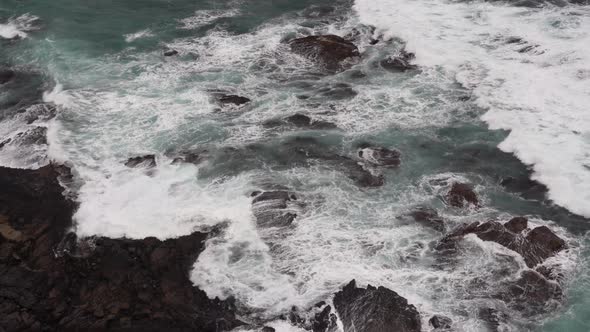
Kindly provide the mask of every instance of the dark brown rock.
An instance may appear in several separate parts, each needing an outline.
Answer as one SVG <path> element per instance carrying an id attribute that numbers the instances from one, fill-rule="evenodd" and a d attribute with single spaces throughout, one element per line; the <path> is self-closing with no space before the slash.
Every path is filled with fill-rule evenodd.
<path id="1" fill-rule="evenodd" d="M 381 147 L 366 147 L 358 150 L 358 156 L 366 162 L 373 166 L 390 167 L 396 167 L 400 165 L 401 161 L 401 154 L 398 150 L 393 150 Z"/>
<path id="2" fill-rule="evenodd" d="M 514 233 L 519 233 L 528 228 L 528 219 L 525 217 L 516 217 L 514 218 L 513 218 L 504 225 L 507 229 Z"/>
<path id="3" fill-rule="evenodd" d="M 415 58 L 415 54 L 404 51 L 401 51 L 399 55 L 389 57 L 385 59 L 380 62 L 381 67 L 389 71 L 396 72 L 403 72 L 409 70 L 415 69 L 418 67 L 410 63 Z"/>
<path id="4" fill-rule="evenodd" d="M 321 35 L 319 36 L 310 36 L 293 40 L 289 43 L 292 51 L 295 53 L 317 62 L 328 70 L 336 70 L 343 69 L 359 60 L 360 54 L 358 48 L 352 43 L 338 36 L 332 35 Z"/>
<path id="5" fill-rule="evenodd" d="M 222 105 L 231 105 L 240 106 L 248 103 L 252 101 L 248 98 L 236 95 L 227 95 L 221 94 L 223 95 L 218 95 L 216 98 L 217 102 Z"/>
<path id="6" fill-rule="evenodd" d="M 297 197 L 292 193 L 285 191 L 269 191 L 260 193 L 254 196 L 252 203 L 252 209 L 257 221 L 257 225 L 261 227 L 282 227 L 289 226 L 297 216 L 294 210 L 289 207 L 289 202 L 297 200 Z"/>
<path id="7" fill-rule="evenodd" d="M 0 84 L 4 84 L 12 80 L 16 75 L 14 71 L 10 69 L 4 68 L 0 68 Z"/>
<path id="8" fill-rule="evenodd" d="M 410 213 L 414 220 L 417 222 L 434 229 L 437 231 L 442 232 L 445 230 L 444 220 L 439 216 L 437 211 L 433 209 L 424 207 L 420 207 Z"/>
<path id="9" fill-rule="evenodd" d="M 530 270 L 526 270 L 521 273 L 519 278 L 514 282 L 507 284 L 504 290 L 493 296 L 504 301 L 510 308 L 518 311 L 527 316 L 550 311 L 558 306 L 563 297 L 563 293 L 561 287 L 555 282 L 550 281 L 537 272 Z"/>
<path id="10" fill-rule="evenodd" d="M 155 155 L 145 155 L 143 156 L 133 157 L 128 159 L 125 163 L 125 166 L 132 168 L 139 167 L 152 168 L 157 166 L 156 162 Z"/>
<path id="11" fill-rule="evenodd" d="M 476 207 L 479 206 L 479 200 L 477 195 L 470 185 L 461 183 L 454 182 L 452 186 L 446 197 L 448 203 L 452 206 L 461 208 L 469 204 L 471 204 Z"/>
<path id="12" fill-rule="evenodd" d="M 544 226 L 537 227 L 529 232 L 525 236 L 520 233 L 514 233 L 498 222 L 494 221 L 489 221 L 481 224 L 478 222 L 462 226 L 446 236 L 437 244 L 437 249 L 442 251 L 454 249 L 457 241 L 466 235 L 472 233 L 476 235 L 481 239 L 485 241 L 492 241 L 516 252 L 522 256 L 525 262 L 531 269 L 548 258 L 565 249 L 566 245 L 565 241 L 553 233 L 548 227 Z"/>
<path id="13" fill-rule="evenodd" d="M 355 281 L 353 280 L 339 292 L 334 297 L 334 305 L 343 324 L 345 332 L 361 331 L 366 332 L 398 332 L 421 331 L 421 323 L 420 316 L 416 308 L 395 292 L 384 287 L 375 288 L 369 285 L 366 289 L 356 287 Z"/>
<path id="14" fill-rule="evenodd" d="M 75 205 L 62 195 L 63 190 L 58 181 L 58 177 L 72 177 L 67 168 L 51 165 L 35 170 L 19 170 L 0 167 L 0 330 L 13 331 L 32 331 L 42 329 L 48 331 L 214 331 L 229 330 L 242 323 L 235 318 L 232 301 L 211 300 L 189 280 L 188 272 L 203 249 L 207 234 L 198 233 L 164 241 L 153 238 L 138 240 L 100 238 L 78 240 L 73 234 L 65 235 L 71 225 Z"/>
<path id="15" fill-rule="evenodd" d="M 449 317 L 439 315 L 435 315 L 429 319 L 429 323 L 433 328 L 437 330 L 441 330 L 450 329 L 452 325 L 452 321 Z"/>

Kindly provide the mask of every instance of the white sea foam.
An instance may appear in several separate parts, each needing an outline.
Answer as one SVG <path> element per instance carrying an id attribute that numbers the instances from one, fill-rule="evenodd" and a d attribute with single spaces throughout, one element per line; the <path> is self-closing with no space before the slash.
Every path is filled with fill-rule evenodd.
<path id="1" fill-rule="evenodd" d="M 138 39 L 144 38 L 153 37 L 154 35 L 150 29 L 145 29 L 134 33 L 126 34 L 122 37 L 124 37 L 126 42 L 129 43 L 133 42 Z"/>
<path id="2" fill-rule="evenodd" d="M 225 9 L 223 10 L 202 10 L 196 11 L 194 15 L 180 20 L 182 30 L 183 29 L 195 29 L 212 23 L 219 19 L 223 18 L 227 18 L 235 16 L 239 14 L 239 9 Z"/>
<path id="3" fill-rule="evenodd" d="M 35 30 L 38 28 L 33 24 L 40 19 L 36 16 L 27 13 L 18 17 L 8 19 L 6 23 L 0 23 L 0 37 L 7 39 L 20 38 L 25 38 L 28 36 L 26 32 Z"/>
<path id="4" fill-rule="evenodd" d="M 590 102 L 590 85 L 583 73 L 587 72 L 590 61 L 590 10 L 586 7 L 545 8 L 535 9 L 508 6 L 502 3 L 476 2 L 453 2 L 438 0 L 418 1 L 356 0 L 355 8 L 362 22 L 375 25 L 388 36 L 400 37 L 408 41 L 408 49 L 416 53 L 418 63 L 426 67 L 438 66 L 455 76 L 463 85 L 473 90 L 479 105 L 489 110 L 482 118 L 489 123 L 492 129 L 506 129 L 512 131 L 500 147 L 504 151 L 513 153 L 525 163 L 533 166 L 535 178 L 549 187 L 549 197 L 556 203 L 584 216 L 590 216 L 590 154 L 590 112 L 586 109 Z M 510 37 L 522 38 L 522 42 L 508 43 Z"/>

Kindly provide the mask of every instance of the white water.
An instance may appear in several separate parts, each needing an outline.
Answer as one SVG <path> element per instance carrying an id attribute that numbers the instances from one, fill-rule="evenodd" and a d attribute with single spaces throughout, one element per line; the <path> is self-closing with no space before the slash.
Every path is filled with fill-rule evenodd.
<path id="1" fill-rule="evenodd" d="M 424 66 L 440 66 L 473 92 L 479 105 L 489 110 L 482 118 L 494 129 L 511 130 L 510 134 L 500 146 L 502 150 L 513 153 L 525 163 L 533 166 L 535 179 L 547 185 L 550 199 L 575 213 L 590 217 L 590 109 L 590 8 L 578 7 L 532 9 L 487 2 L 455 2 L 439 0 L 416 1 L 412 0 L 356 0 L 355 8 L 362 22 L 375 25 L 385 34 L 402 38 L 408 42 L 408 48 L 416 53 L 418 63 Z M 522 38 L 527 44 L 506 44 L 510 37 Z M 538 45 L 529 52 L 519 53 L 519 48 Z"/>
<path id="2" fill-rule="evenodd" d="M 192 272 L 192 280 L 211 296 L 233 296 L 259 316 L 271 319 L 295 306 L 305 308 L 329 297 L 354 277 L 362 285 L 369 283 L 392 288 L 418 307 L 426 321 L 433 312 L 452 316 L 458 331 L 481 331 L 474 312 L 478 306 L 495 305 L 493 300 L 470 298 L 470 281 L 484 279 L 492 290 L 503 280 L 497 280 L 498 270 L 506 268 L 513 278 L 524 266 L 521 258 L 502 247 L 470 236 L 465 242 L 465 253 L 452 270 L 437 269 L 428 244 L 441 236 L 427 228 L 399 218 L 416 204 L 436 205 L 453 179 L 491 186 L 465 174 L 428 174 L 416 181 L 405 180 L 402 174 L 390 172 L 387 187 L 373 191 L 360 190 L 340 172 L 320 167 L 276 172 L 248 171 L 236 176 L 198 178 L 206 165 L 172 165 L 163 152 L 177 145 L 195 147 L 212 141 L 217 145 L 235 146 L 273 135 L 259 124 L 266 120 L 296 112 L 306 112 L 339 125 L 351 138 L 394 127 L 418 131 L 428 127 L 443 127 L 462 116 L 456 102 L 457 88 L 452 86 L 456 77 L 475 92 L 482 107 L 498 98 L 485 88 L 489 73 L 503 70 L 486 68 L 477 61 L 494 60 L 495 52 L 521 55 L 501 45 L 491 52 L 464 40 L 470 36 L 479 42 L 471 28 L 456 31 L 457 50 L 438 40 L 438 30 L 426 29 L 432 17 L 423 17 L 424 26 L 413 31 L 409 26 L 391 33 L 408 39 L 421 64 L 445 68 L 427 67 L 418 76 L 401 79 L 396 75 L 383 75 L 353 84 L 359 95 L 354 99 L 333 102 L 339 110 L 326 115 L 326 108 L 311 106 L 293 97 L 298 91 L 282 85 L 286 79 L 311 71 L 312 64 L 286 51 L 280 40 L 292 31 L 345 33 L 346 25 L 327 26 L 315 31 L 297 25 L 298 21 L 274 21 L 251 33 L 234 35 L 216 28 L 204 37 L 175 40 L 170 46 L 185 53 L 199 53 L 199 61 L 183 62 L 150 54 L 136 55 L 130 63 L 121 64 L 106 56 L 94 69 L 120 75 L 139 71 L 131 80 L 99 80 L 91 87 L 63 89 L 60 85 L 43 98 L 61 106 L 60 120 L 49 128 L 49 154 L 53 159 L 71 162 L 83 183 L 77 194 L 81 205 L 75 216 L 78 234 L 138 238 L 153 236 L 163 239 L 180 236 L 223 222 L 228 223 L 223 235 L 210 240 Z M 257 229 L 252 215 L 248 194 L 262 182 L 282 184 L 296 191 L 306 205 L 291 229 Z M 205 90 L 219 87 L 255 100 L 236 113 L 220 113 L 221 120 L 215 118 L 214 107 Z M 442 212 L 450 227 L 469 221 L 498 217 L 498 212 L 488 209 Z M 159 166 L 152 170 L 126 168 L 123 164 L 127 157 L 155 152 Z M 555 258 L 567 276 L 574 268 L 577 253 L 573 250 Z M 396 6 L 402 13 L 414 15 L 441 6 L 407 3 L 407 7 Z M 389 9 L 381 9 L 372 20 L 383 26 L 395 21 L 395 16 L 378 16 Z M 414 32 L 435 35 L 421 44 L 411 38 Z M 319 86 L 345 79 L 336 76 L 316 82 Z M 282 332 L 288 328 L 283 322 L 270 323 Z M 472 66 L 464 65 L 461 57 L 477 60 Z M 450 9 L 449 20 L 464 13 Z M 498 13 L 511 12 L 516 9 L 498 7 Z M 356 3 L 363 21 L 362 4 Z M 484 203 L 489 199 L 479 189 Z M 509 215 L 500 215 L 500 220 L 508 220 Z M 551 224 L 536 218 L 537 224 Z M 455 5 L 466 10 L 470 5 Z"/>
<path id="3" fill-rule="evenodd" d="M 26 32 L 34 30 L 37 28 L 33 25 L 39 18 L 35 16 L 29 14 L 25 14 L 15 18 L 11 18 L 5 23 L 0 23 L 0 37 L 6 39 L 21 38 L 25 38 L 28 36 Z"/>

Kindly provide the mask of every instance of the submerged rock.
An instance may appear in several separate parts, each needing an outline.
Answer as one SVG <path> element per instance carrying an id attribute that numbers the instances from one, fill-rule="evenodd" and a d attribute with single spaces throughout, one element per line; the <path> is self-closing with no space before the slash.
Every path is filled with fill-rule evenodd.
<path id="1" fill-rule="evenodd" d="M 431 208 L 424 207 L 420 207 L 410 213 L 410 214 L 416 222 L 420 223 L 428 227 L 430 227 L 437 231 L 442 232 L 445 230 L 445 226 L 444 221 L 439 215 L 437 211 Z"/>
<path id="2" fill-rule="evenodd" d="M 417 69 L 417 66 L 410 63 L 410 61 L 414 59 L 415 55 L 411 53 L 405 51 L 401 51 L 397 56 L 392 56 L 385 59 L 380 62 L 381 67 L 389 71 L 396 72 L 402 72 L 413 69 Z"/>
<path id="3" fill-rule="evenodd" d="M 169 49 L 171 50 L 167 50 L 162 54 L 167 57 L 168 57 L 176 55 L 180 54 L 179 53 L 179 52 L 173 49 Z"/>
<path id="4" fill-rule="evenodd" d="M 470 185 L 461 183 L 454 182 L 452 186 L 446 197 L 447 202 L 452 206 L 460 208 L 464 207 L 470 204 L 477 207 L 479 206 L 479 200 L 477 195 Z"/>
<path id="5" fill-rule="evenodd" d="M 295 114 L 287 117 L 280 120 L 271 120 L 264 123 L 264 126 L 269 128 L 276 127 L 284 125 L 291 125 L 300 128 L 304 128 L 321 130 L 334 129 L 338 127 L 334 124 L 329 122 L 318 120 L 314 120 L 308 116 L 300 113 Z"/>
<path id="6" fill-rule="evenodd" d="M 56 116 L 57 111 L 55 105 L 47 103 L 42 103 L 40 104 L 36 104 L 20 110 L 19 109 L 19 113 L 23 114 L 21 116 L 27 124 L 31 124 L 39 120 L 46 121 L 51 119 Z"/>
<path id="7" fill-rule="evenodd" d="M 151 154 L 153 155 L 147 155 L 129 158 L 125 163 L 125 166 L 132 168 L 139 167 L 152 168 L 157 166 L 156 162 L 155 155 Z"/>
<path id="8" fill-rule="evenodd" d="M 16 76 L 16 74 L 13 70 L 6 68 L 0 68 L 0 84 L 4 84 L 9 82 L 10 81 Z"/>
<path id="9" fill-rule="evenodd" d="M 483 223 L 477 222 L 459 227 L 440 241 L 437 247 L 442 250 L 447 249 L 453 249 L 455 242 L 468 234 L 474 234 L 484 241 L 493 241 L 507 248 L 516 252 L 522 256 L 527 266 L 531 268 L 542 262 L 566 248 L 566 244 L 564 240 L 555 235 L 548 227 L 544 226 L 537 227 L 527 232 L 523 230 L 516 233 L 511 230 L 500 223 L 495 221 L 490 221 Z M 508 226 L 513 228 L 513 224 Z"/>
<path id="10" fill-rule="evenodd" d="M 344 69 L 350 65 L 358 61 L 360 54 L 358 48 L 352 43 L 339 36 L 333 35 L 321 35 L 317 36 L 311 36 L 295 39 L 289 42 L 292 52 L 317 62 L 329 70 L 335 70 Z"/>
<path id="11" fill-rule="evenodd" d="M 75 204 L 62 195 L 63 190 L 58 181 L 59 176 L 71 177 L 69 169 L 50 164 L 37 170 L 11 169 L 0 167 L 0 299 L 0 331 L 101 331 L 105 330 L 130 331 L 200 331 L 209 332 L 226 331 L 242 324 L 235 316 L 232 302 L 209 298 L 205 293 L 193 285 L 188 274 L 198 255 L 203 250 L 207 234 L 197 233 L 164 241 L 153 238 L 138 240 L 99 238 L 77 239 L 74 234 L 66 234 L 71 227 Z"/>
<path id="12" fill-rule="evenodd" d="M 369 285 L 366 289 L 356 287 L 356 283 L 353 279 L 348 285 L 343 288 L 340 292 L 336 293 L 333 301 L 337 312 L 343 324 L 344 332 L 352 332 L 356 331 L 371 332 L 406 332 L 421 331 L 421 323 L 420 316 L 415 306 L 408 304 L 407 300 L 399 295 L 395 292 L 384 287 L 375 288 Z"/>
<path id="13" fill-rule="evenodd" d="M 282 227 L 289 226 L 297 216 L 294 210 L 289 208 L 289 202 L 295 201 L 298 199 L 294 194 L 287 191 L 269 191 L 265 192 L 256 192 L 252 194 L 254 198 L 252 202 L 252 207 L 258 226 L 263 227 Z"/>
<path id="14" fill-rule="evenodd" d="M 560 286 L 556 282 L 550 281 L 537 272 L 530 270 L 526 270 L 521 273 L 519 278 L 514 282 L 507 284 L 503 290 L 494 295 L 495 298 L 498 298 L 505 302 L 511 309 L 516 310 L 527 316 L 550 311 L 556 308 L 563 297 L 563 292 Z"/>
<path id="15" fill-rule="evenodd" d="M 441 330 L 450 329 L 452 325 L 452 321 L 449 317 L 439 315 L 435 315 L 429 319 L 429 323 L 433 328 L 437 330 Z"/>
<path id="16" fill-rule="evenodd" d="M 222 95 L 217 95 L 216 98 L 217 102 L 222 105 L 231 105 L 240 106 L 248 103 L 252 101 L 248 98 L 236 95 L 230 95 L 220 94 Z"/>
<path id="17" fill-rule="evenodd" d="M 386 148 L 380 147 L 366 147 L 358 150 L 358 156 L 366 162 L 373 166 L 390 167 L 396 167 L 400 165 L 401 161 L 401 153 L 396 150 L 391 150 Z"/>

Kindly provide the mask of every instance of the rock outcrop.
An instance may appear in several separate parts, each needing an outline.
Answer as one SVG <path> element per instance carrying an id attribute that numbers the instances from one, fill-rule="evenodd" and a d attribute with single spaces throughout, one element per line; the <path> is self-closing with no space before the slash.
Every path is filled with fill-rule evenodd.
<path id="1" fill-rule="evenodd" d="M 471 204 L 476 207 L 480 206 L 479 205 L 479 200 L 477 195 L 471 186 L 467 184 L 454 182 L 452 186 L 446 197 L 447 202 L 452 206 L 456 207 L 461 208 L 465 207 Z"/>
<path id="2" fill-rule="evenodd" d="M 207 234 L 197 233 L 175 239 L 161 241 L 155 238 L 139 240 L 96 238 L 78 240 L 74 234 L 67 234 L 71 226 L 75 205 L 62 195 L 63 190 L 58 181 L 58 176 L 67 181 L 71 176 L 68 168 L 50 165 L 36 170 L 23 170 L 0 168 L 0 331 L 209 331 L 214 332 L 228 330 L 243 323 L 234 318 L 232 301 L 210 300 L 204 292 L 193 286 L 188 277 L 188 272 L 204 245 Z"/>
<path id="3" fill-rule="evenodd" d="M 415 306 L 408 303 L 406 299 L 400 296 L 395 292 L 384 287 L 375 288 L 369 285 L 366 289 L 362 288 L 357 288 L 354 279 L 339 292 L 335 296 L 333 301 L 334 305 L 343 324 L 344 332 L 362 331 L 367 332 L 416 332 L 421 331 L 421 321 L 420 316 Z"/>
<path id="4" fill-rule="evenodd" d="M 360 55 L 358 48 L 352 43 L 341 37 L 334 35 L 320 35 L 318 36 L 311 36 L 295 39 L 289 42 L 292 51 L 313 61 L 329 70 L 339 70 L 344 69 L 359 61 Z"/>
<path id="5" fill-rule="evenodd" d="M 152 155 L 146 155 L 129 158 L 125 163 L 125 166 L 132 168 L 141 167 L 150 168 L 157 167 L 155 155 L 151 154 Z"/>

